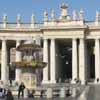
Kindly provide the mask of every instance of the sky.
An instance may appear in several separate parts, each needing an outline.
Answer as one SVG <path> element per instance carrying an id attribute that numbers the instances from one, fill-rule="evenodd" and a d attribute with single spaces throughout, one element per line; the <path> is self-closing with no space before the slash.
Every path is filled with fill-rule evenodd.
<path id="1" fill-rule="evenodd" d="M 62 2 L 64 2 L 68 4 L 69 6 L 69 14 L 71 14 L 73 10 L 79 11 L 82 8 L 84 11 L 85 15 L 85 19 L 89 21 L 95 20 L 95 13 L 97 9 L 100 13 L 100 0 L 0 0 L 0 21 L 1 23 L 3 14 L 7 14 L 8 22 L 16 22 L 16 17 L 18 13 L 19 15 L 20 13 L 22 22 L 30 22 L 30 18 L 33 12 L 35 15 L 36 22 L 42 22 L 43 20 L 43 12 L 46 8 L 49 14 L 50 17 L 50 13 L 52 9 L 54 9 L 56 13 L 57 18 L 60 14 L 60 7 L 59 7 Z"/>

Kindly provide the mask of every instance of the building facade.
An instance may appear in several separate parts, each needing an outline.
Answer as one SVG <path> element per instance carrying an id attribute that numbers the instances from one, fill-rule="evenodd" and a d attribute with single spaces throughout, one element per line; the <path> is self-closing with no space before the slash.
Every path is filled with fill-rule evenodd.
<path id="1" fill-rule="evenodd" d="M 18 69 L 14 70 L 14 66 L 12 66 L 12 62 L 15 61 L 21 61 L 22 57 L 22 54 L 15 49 L 19 44 L 28 39 L 31 39 L 35 37 L 41 37 L 43 45 L 43 62 L 47 62 L 47 66 L 43 69 L 43 78 L 42 83 L 45 84 L 57 83 L 59 80 L 66 83 L 67 79 L 70 83 L 77 83 L 75 82 L 80 80 L 81 84 L 85 84 L 87 82 L 100 83 L 100 29 L 99 14 L 100 13 L 96 12 L 95 20 L 93 22 L 89 21 L 85 21 L 84 16 L 84 12 L 82 9 L 78 12 L 74 10 L 72 14 L 73 15 L 69 15 L 68 9 L 68 5 L 63 3 L 60 7 L 61 13 L 59 17 L 60 18 L 56 18 L 54 9 L 51 12 L 51 16 L 50 20 L 48 16 L 49 16 L 47 11 L 44 11 L 44 22 L 40 24 L 36 23 L 35 22 L 34 15 L 31 16 L 31 22 L 29 23 L 23 23 L 22 24 L 20 15 L 17 16 L 17 22 L 15 23 L 9 23 L 7 20 L 7 16 L 5 15 L 3 16 L 3 20 L 0 24 L 0 38 L 1 58 L 1 80 L 5 82 L 9 80 L 9 78 L 14 77 L 16 81 L 20 81 L 20 78 L 21 70 Z"/>

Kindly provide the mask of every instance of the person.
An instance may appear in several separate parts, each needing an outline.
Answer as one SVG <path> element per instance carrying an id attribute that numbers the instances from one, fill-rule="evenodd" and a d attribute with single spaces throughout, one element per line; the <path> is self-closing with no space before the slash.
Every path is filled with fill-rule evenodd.
<path id="1" fill-rule="evenodd" d="M 29 98 L 33 98 L 34 96 L 33 95 L 33 91 L 29 91 Z"/>
<path id="2" fill-rule="evenodd" d="M 97 82 L 99 82 L 99 78 L 97 78 Z"/>
<path id="3" fill-rule="evenodd" d="M 12 86 L 12 79 L 8 80 L 10 81 L 10 86 Z"/>
<path id="4" fill-rule="evenodd" d="M 25 86 L 23 82 L 21 82 L 20 86 L 19 84 L 18 93 L 18 98 L 20 98 L 20 92 L 22 95 L 23 98 Z"/>
<path id="5" fill-rule="evenodd" d="M 61 82 L 61 78 L 60 77 L 58 81 L 59 81 L 60 84 Z"/>
<path id="6" fill-rule="evenodd" d="M 6 96 L 6 99 L 4 100 L 14 100 L 11 90 L 8 89 Z"/>

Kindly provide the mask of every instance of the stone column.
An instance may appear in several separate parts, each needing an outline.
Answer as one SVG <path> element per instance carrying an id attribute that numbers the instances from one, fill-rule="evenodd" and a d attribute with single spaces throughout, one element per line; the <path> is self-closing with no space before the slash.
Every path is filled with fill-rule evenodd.
<path id="1" fill-rule="evenodd" d="M 78 64 L 77 57 L 77 39 L 72 39 L 72 83 L 76 83 L 76 79 L 78 79 L 78 65 L 77 62 Z"/>
<path id="2" fill-rule="evenodd" d="M 5 84 L 8 80 L 9 72 L 8 71 L 7 58 L 7 49 L 6 40 L 2 40 L 2 44 L 1 57 L 1 79 Z"/>
<path id="3" fill-rule="evenodd" d="M 86 50 L 85 45 L 85 40 L 84 39 L 80 39 L 79 52 L 79 78 L 81 82 L 81 84 L 85 84 L 86 82 L 86 73 L 87 75 L 86 70 L 86 52 L 85 48 Z"/>
<path id="4" fill-rule="evenodd" d="M 99 39 L 96 39 L 95 42 L 95 83 L 100 83 L 100 45 Z M 97 81 L 98 79 L 99 81 Z"/>
<path id="5" fill-rule="evenodd" d="M 46 62 L 47 64 L 43 70 L 43 83 L 42 81 L 43 84 L 48 83 L 48 40 L 46 39 L 44 39 L 43 44 L 43 62 Z"/>
<path id="6" fill-rule="evenodd" d="M 15 80 L 18 82 L 20 82 L 21 78 L 21 69 L 20 68 L 16 68 L 16 76 Z M 21 52 L 17 51 L 16 52 L 16 61 L 18 61 L 16 62 L 21 61 L 22 57 Z M 17 40 L 16 43 L 16 48 L 19 44 L 20 46 L 21 41 L 19 40 Z"/>
<path id="7" fill-rule="evenodd" d="M 56 50 L 55 43 L 55 39 L 51 39 L 50 52 L 50 79 L 51 83 L 56 83 L 56 51 L 55 48 Z"/>

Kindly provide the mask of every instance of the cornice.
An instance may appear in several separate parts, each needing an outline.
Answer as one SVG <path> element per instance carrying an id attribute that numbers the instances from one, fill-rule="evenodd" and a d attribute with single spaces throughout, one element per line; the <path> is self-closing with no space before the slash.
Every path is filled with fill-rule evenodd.
<path id="1" fill-rule="evenodd" d="M 23 32 L 21 33 L 26 32 L 26 33 L 29 32 L 40 32 L 42 31 L 38 28 L 36 29 L 32 28 L 34 29 L 25 28 L 27 29 L 21 28 L 0 28 L 0 32 Z"/>
<path id="2" fill-rule="evenodd" d="M 72 30 L 73 29 L 78 30 L 82 29 L 83 30 L 88 28 L 88 26 L 86 25 L 79 26 L 77 25 L 75 26 L 45 26 L 40 29 L 43 30 Z"/>

